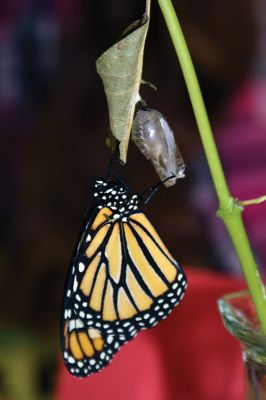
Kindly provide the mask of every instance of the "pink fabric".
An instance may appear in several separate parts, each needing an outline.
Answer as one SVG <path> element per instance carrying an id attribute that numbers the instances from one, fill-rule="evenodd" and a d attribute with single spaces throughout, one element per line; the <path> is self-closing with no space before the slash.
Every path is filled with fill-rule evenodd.
<path id="1" fill-rule="evenodd" d="M 174 400 L 178 399 L 187 400 L 243 400 L 244 393 L 242 359 L 239 344 L 223 327 L 217 308 L 217 298 L 227 292 L 238 290 L 243 287 L 243 283 L 221 275 L 202 270 L 191 270 L 188 274 L 189 287 L 183 301 L 169 317 L 152 329 L 141 333 L 131 342 L 122 348 L 109 367 L 97 374 L 81 380 L 72 377 L 61 364 L 59 372 L 55 400 L 125 400 Z"/>

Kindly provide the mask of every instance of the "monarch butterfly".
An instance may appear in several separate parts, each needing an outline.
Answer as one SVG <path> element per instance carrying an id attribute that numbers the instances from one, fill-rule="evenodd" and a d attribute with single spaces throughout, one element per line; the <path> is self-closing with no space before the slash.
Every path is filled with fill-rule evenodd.
<path id="1" fill-rule="evenodd" d="M 167 316 L 182 298 L 187 285 L 186 277 L 182 269 L 170 254 L 140 207 L 141 203 L 146 204 L 157 190 L 159 185 L 153 187 L 145 201 L 142 195 L 131 193 L 126 184 L 114 175 L 96 179 L 92 194 L 92 204 L 73 257 L 66 282 L 62 314 L 61 345 L 65 364 L 70 373 L 78 377 L 84 377 L 99 371 L 109 364 L 115 353 L 141 330 L 152 327 Z"/>
<path id="2" fill-rule="evenodd" d="M 162 181 L 165 180 L 165 186 L 169 187 L 175 184 L 177 179 L 184 177 L 185 164 L 178 148 L 176 145 L 173 133 L 166 120 L 161 113 L 153 109 L 147 109 L 141 102 L 137 104 L 139 108 L 134 119 L 132 129 L 132 139 L 144 156 L 151 161 L 158 175 Z M 170 175 L 174 175 L 171 179 L 167 179 Z"/>

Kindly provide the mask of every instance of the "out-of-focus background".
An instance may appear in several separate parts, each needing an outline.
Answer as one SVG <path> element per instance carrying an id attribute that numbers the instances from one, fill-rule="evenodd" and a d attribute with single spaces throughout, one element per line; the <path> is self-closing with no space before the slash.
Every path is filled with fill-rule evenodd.
<path id="1" fill-rule="evenodd" d="M 80 1 L 68 0 L 2 0 L 0 14 L 0 216 L 1 222 L 0 267 L 0 400 L 51 399 L 59 360 L 59 324 L 63 287 L 69 261 L 83 218 L 90 191 L 91 178 L 105 173 L 110 154 L 105 145 L 105 138 L 108 131 L 108 111 L 102 84 L 95 68 L 95 59 L 113 43 L 130 23 L 141 16 L 144 9 L 144 0 L 128 2 L 117 0 Z M 175 5 L 193 58 L 230 186 L 235 196 L 244 199 L 266 194 L 266 101 L 265 5 L 263 0 L 174 0 Z M 215 218 L 216 202 L 193 115 L 181 72 L 158 5 L 154 1 L 144 60 L 144 79 L 153 83 L 159 89 L 155 91 L 143 85 L 141 93 L 150 107 L 157 109 L 166 117 L 173 130 L 187 166 L 187 177 L 168 190 L 162 189 L 150 204 L 147 213 L 171 251 L 182 265 L 218 269 L 235 275 L 239 274 L 239 267 L 221 222 Z M 139 191 L 155 183 L 158 179 L 151 166 L 131 143 L 126 166 L 118 168 L 119 173 L 134 191 Z M 266 265 L 266 209 L 264 204 L 247 210 L 245 220 L 261 268 Z"/>

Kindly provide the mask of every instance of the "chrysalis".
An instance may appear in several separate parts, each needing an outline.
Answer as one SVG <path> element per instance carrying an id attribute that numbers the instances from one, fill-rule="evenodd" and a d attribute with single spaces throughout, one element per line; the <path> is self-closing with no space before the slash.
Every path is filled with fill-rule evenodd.
<path id="1" fill-rule="evenodd" d="M 151 161 L 158 175 L 162 181 L 172 175 L 176 176 L 166 181 L 164 186 L 169 187 L 175 184 L 177 179 L 184 177 L 185 165 L 180 152 L 175 142 L 173 133 L 163 115 L 155 109 L 139 109 L 137 112 L 132 125 L 132 139 L 144 156 Z"/>

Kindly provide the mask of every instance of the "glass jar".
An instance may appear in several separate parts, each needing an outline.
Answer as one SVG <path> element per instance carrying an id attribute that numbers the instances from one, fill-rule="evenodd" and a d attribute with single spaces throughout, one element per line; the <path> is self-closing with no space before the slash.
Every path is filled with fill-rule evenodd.
<path id="1" fill-rule="evenodd" d="M 242 348 L 245 374 L 245 400 L 266 400 L 266 337 L 260 332 L 258 321 L 253 303 L 252 302 L 248 291 L 243 291 L 226 295 L 218 300 L 218 306 L 225 326 L 232 335 L 239 340 Z"/>

